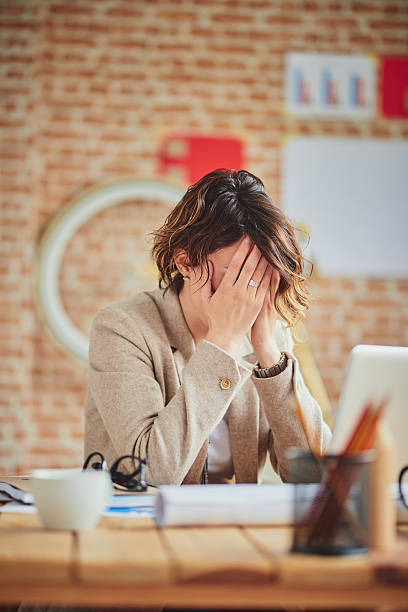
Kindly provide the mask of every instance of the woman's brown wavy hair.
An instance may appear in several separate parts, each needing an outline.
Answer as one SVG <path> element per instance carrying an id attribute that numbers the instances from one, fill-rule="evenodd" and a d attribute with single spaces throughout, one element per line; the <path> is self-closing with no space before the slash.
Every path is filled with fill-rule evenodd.
<path id="1" fill-rule="evenodd" d="M 185 194 L 169 215 L 161 228 L 154 232 L 154 244 L 152 253 L 160 274 L 159 284 L 178 291 L 184 282 L 175 264 L 175 254 L 181 249 L 185 250 L 191 266 L 208 270 L 207 258 L 210 253 L 234 243 L 247 234 L 258 247 L 267 261 L 280 272 L 280 281 L 275 300 L 275 307 L 282 319 L 291 327 L 302 317 L 309 306 L 309 293 L 305 285 L 304 268 L 304 259 L 291 222 L 265 191 L 262 181 L 248 171 L 240 170 L 217 169 L 209 173 L 188 188 Z"/>

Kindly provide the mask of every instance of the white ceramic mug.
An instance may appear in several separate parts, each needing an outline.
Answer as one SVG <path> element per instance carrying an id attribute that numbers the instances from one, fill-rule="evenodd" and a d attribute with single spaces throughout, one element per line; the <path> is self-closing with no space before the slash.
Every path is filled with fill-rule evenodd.
<path id="1" fill-rule="evenodd" d="M 31 472 L 31 488 L 35 503 L 44 526 L 53 529 L 81 530 L 90 529 L 95 525 L 102 511 L 108 506 L 109 498 L 112 493 L 112 486 L 109 473 L 105 471 L 70 469 L 38 469 Z"/>

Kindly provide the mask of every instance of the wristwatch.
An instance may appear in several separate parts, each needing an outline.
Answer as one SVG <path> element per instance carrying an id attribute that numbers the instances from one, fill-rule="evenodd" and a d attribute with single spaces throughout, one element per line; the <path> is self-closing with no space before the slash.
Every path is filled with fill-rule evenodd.
<path id="1" fill-rule="evenodd" d="M 281 356 L 279 361 L 274 365 L 270 367 L 266 368 L 260 368 L 260 364 L 257 363 L 253 371 L 255 376 L 259 378 L 266 378 L 273 377 L 279 374 L 286 369 L 288 363 L 288 359 L 286 353 L 281 352 Z"/>

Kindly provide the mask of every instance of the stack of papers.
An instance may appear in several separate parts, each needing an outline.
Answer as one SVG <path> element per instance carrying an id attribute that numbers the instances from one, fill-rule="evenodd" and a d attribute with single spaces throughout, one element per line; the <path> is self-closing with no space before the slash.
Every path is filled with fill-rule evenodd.
<path id="1" fill-rule="evenodd" d="M 293 523 L 294 485 L 288 484 L 277 484 L 265 485 L 249 484 L 227 485 L 205 485 L 161 486 L 156 497 L 155 512 L 156 521 L 159 526 L 180 525 L 287 525 Z"/>

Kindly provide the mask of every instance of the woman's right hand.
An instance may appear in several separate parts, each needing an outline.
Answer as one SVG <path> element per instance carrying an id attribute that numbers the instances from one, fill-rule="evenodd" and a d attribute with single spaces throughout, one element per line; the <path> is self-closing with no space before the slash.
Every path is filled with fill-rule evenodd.
<path id="1" fill-rule="evenodd" d="M 212 291 L 213 264 L 209 259 L 209 277 L 201 290 L 202 310 L 204 317 L 207 321 L 208 329 L 205 339 L 220 347 L 232 355 L 236 354 L 243 336 L 250 330 L 262 307 L 266 293 L 269 289 L 272 269 L 257 247 L 246 237 L 241 242 L 231 261 L 225 274 L 216 291 Z M 258 287 L 250 286 L 248 281 L 252 280 L 259 283 Z"/>

